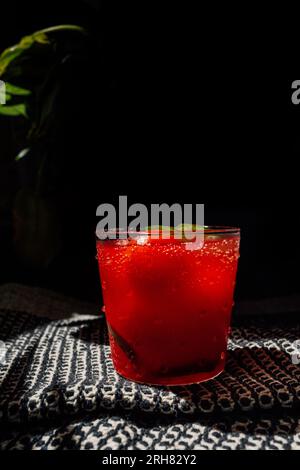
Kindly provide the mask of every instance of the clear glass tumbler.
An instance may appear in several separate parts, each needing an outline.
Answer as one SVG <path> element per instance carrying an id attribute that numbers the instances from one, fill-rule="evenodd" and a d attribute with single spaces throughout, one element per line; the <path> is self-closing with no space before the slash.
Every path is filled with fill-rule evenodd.
<path id="1" fill-rule="evenodd" d="M 220 374 L 224 369 L 239 254 L 240 232 L 239 228 L 217 227 L 205 227 L 204 232 L 204 245 L 193 250 L 187 249 L 187 243 L 185 239 L 164 238 L 152 239 L 149 232 L 136 233 L 133 238 L 97 241 L 97 253 L 113 362 L 118 373 L 128 379 L 138 382 L 159 385 L 184 385 L 206 381 Z"/>

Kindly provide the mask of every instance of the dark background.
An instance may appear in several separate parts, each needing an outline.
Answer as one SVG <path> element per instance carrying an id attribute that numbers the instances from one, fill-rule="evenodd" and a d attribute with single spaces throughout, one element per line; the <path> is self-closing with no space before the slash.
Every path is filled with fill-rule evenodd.
<path id="1" fill-rule="evenodd" d="M 206 224 L 241 226 L 242 232 L 241 258 L 237 289 L 238 299 L 270 297 L 300 293 L 299 276 L 300 250 L 299 246 L 298 165 L 300 126 L 300 108 L 291 104 L 291 84 L 299 75 L 285 78 L 265 58 L 272 59 L 274 51 L 259 27 L 254 31 L 243 22 L 230 24 L 220 10 L 218 17 L 173 7 L 163 11 L 161 7 L 131 7 L 114 2 L 81 1 L 73 2 L 31 2 L 11 1 L 1 8 L 5 21 L 1 22 L 0 37 L 1 50 L 17 42 L 24 35 L 47 26 L 62 23 L 74 23 L 86 26 L 93 36 L 98 51 L 85 70 L 70 70 L 64 100 L 68 103 L 76 97 L 76 110 L 63 114 L 63 123 L 57 146 L 61 176 L 55 190 L 57 199 L 68 196 L 68 203 L 63 210 L 64 232 L 64 247 L 58 259 L 44 272 L 31 271 L 16 261 L 13 249 L 9 202 L 1 207 L 2 217 L 0 282 L 20 282 L 50 287 L 84 298 L 99 298 L 99 283 L 95 255 L 95 210 L 100 203 L 117 201 L 118 195 L 127 194 L 130 202 L 151 203 L 163 202 L 206 203 Z M 7 122 L 0 119 L 0 135 L 4 157 L 0 165 L 0 190 L 12 197 L 16 188 L 16 170 L 10 159 L 12 151 Z"/>

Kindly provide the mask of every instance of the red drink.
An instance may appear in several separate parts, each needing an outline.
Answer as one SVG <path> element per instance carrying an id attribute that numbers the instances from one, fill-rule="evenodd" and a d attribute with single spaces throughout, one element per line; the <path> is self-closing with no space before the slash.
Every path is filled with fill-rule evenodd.
<path id="1" fill-rule="evenodd" d="M 205 230 L 204 246 L 191 251 L 186 249 L 186 241 L 170 239 L 151 239 L 146 234 L 134 239 L 97 241 L 97 249 L 101 279 L 113 361 L 117 372 L 123 376 L 134 381 L 160 385 L 181 385 L 201 382 L 214 377 L 224 370 L 239 251 L 240 234 L 238 229 L 214 228 Z"/>

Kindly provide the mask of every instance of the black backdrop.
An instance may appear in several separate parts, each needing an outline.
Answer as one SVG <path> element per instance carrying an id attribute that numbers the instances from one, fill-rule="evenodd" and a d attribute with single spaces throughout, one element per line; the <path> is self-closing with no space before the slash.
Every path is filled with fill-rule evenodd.
<path id="1" fill-rule="evenodd" d="M 213 20 L 207 25 L 204 13 L 156 9 L 139 10 L 111 2 L 42 2 L 38 3 L 31 1 L 21 3 L 12 1 L 4 7 L 5 20 L 0 29 L 1 48 L 10 45 L 28 32 L 57 23 L 79 23 L 88 27 L 100 48 L 88 71 L 78 71 L 66 89 L 66 103 L 76 95 L 78 100 L 77 113 L 66 116 L 59 143 L 59 154 L 63 154 L 61 185 L 73 201 L 72 210 L 63 214 L 68 235 L 62 258 L 47 276 L 34 274 L 11 262 L 12 255 L 8 248 L 3 249 L 1 282 L 18 281 L 42 284 L 85 297 L 98 296 L 97 268 L 94 259 L 95 210 L 98 204 L 117 200 L 118 195 L 127 194 L 130 201 L 148 204 L 160 202 L 206 203 L 206 224 L 238 225 L 242 228 L 242 252 L 237 290 L 238 298 L 251 298 L 290 294 L 300 292 L 298 267 L 300 263 L 297 159 L 299 154 L 300 122 L 300 108 L 291 104 L 291 83 L 297 76 L 284 78 L 267 63 L 263 43 L 241 24 L 233 30 L 225 20 Z M 98 93 L 92 92 L 98 85 Z M 62 269 L 67 264 L 70 269 Z"/>

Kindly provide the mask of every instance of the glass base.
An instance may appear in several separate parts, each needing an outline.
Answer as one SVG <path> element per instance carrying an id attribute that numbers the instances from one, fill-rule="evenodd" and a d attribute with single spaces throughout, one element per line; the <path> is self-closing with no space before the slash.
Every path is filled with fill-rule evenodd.
<path id="1" fill-rule="evenodd" d="M 157 386 L 170 386 L 168 387 L 177 386 L 184 386 L 198 384 L 209 381 L 217 377 L 224 372 L 225 364 L 225 360 L 222 360 L 215 369 L 209 372 L 202 372 L 184 375 L 176 376 L 167 376 L 163 377 L 142 375 L 137 375 L 133 376 L 130 374 L 126 374 L 126 371 L 120 371 L 115 367 L 118 374 L 122 377 L 133 382 L 141 384 Z"/>

